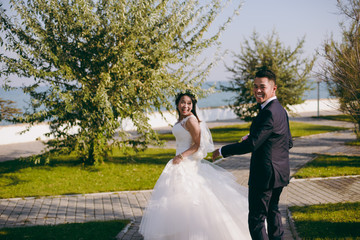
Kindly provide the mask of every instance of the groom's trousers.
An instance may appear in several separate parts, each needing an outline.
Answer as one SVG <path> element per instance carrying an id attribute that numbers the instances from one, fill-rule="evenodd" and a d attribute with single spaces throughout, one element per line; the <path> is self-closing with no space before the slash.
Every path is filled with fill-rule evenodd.
<path id="1" fill-rule="evenodd" d="M 249 228 L 252 239 L 260 240 L 267 239 L 282 239 L 284 233 L 281 220 L 281 215 L 278 206 L 280 195 L 282 191 L 283 187 L 276 188 L 272 189 L 262 190 L 255 187 L 249 186 L 249 213 L 248 220 Z M 265 218 L 267 221 L 267 227 L 268 233 L 266 232 L 265 223 Z"/>

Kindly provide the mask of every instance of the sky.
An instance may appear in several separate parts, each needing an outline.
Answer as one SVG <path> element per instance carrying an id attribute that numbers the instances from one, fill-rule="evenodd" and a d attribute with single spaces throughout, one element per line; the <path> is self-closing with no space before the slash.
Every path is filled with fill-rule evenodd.
<path id="1" fill-rule="evenodd" d="M 279 34 L 280 40 L 287 47 L 294 49 L 299 39 L 305 36 L 304 52 L 303 57 L 310 57 L 316 53 L 316 50 L 320 50 L 323 42 L 333 34 L 335 39 L 341 40 L 341 33 L 339 25 L 340 21 L 343 20 L 341 15 L 337 14 L 336 0 L 245 0 L 239 12 L 239 16 L 236 16 L 233 21 L 219 39 L 222 43 L 222 50 L 228 50 L 236 53 L 240 53 L 240 46 L 243 41 L 251 36 L 254 30 L 259 33 L 262 38 L 270 34 L 274 30 Z M 224 56 L 222 61 L 211 71 L 207 81 L 225 81 L 230 79 L 231 75 L 226 69 L 224 65 L 231 66 L 234 58 L 229 54 Z M 219 19 L 220 23 L 231 11 L 231 4 Z M 7 7 L 8 0 L 3 1 Z M 234 0 L 233 4 L 240 2 Z M 314 67 L 316 72 L 317 66 Z"/>
<path id="2" fill-rule="evenodd" d="M 269 35 L 274 29 L 279 35 L 280 41 L 287 47 L 294 49 L 299 39 L 305 36 L 304 51 L 303 57 L 310 57 L 315 54 L 317 50 L 321 50 L 321 46 L 325 40 L 330 38 L 331 34 L 337 40 L 341 40 L 341 29 L 338 24 L 343 20 L 336 6 L 337 0 L 245 0 L 239 12 L 239 16 L 236 17 L 223 35 L 220 40 L 223 44 L 223 48 L 236 53 L 240 53 L 240 46 L 244 39 L 248 39 L 252 34 L 254 30 L 263 38 Z M 223 62 L 220 62 L 217 67 L 213 69 L 209 76 L 208 81 L 220 81 L 229 80 L 231 75 L 224 66 L 224 63 L 231 67 L 234 60 L 230 53 L 224 57 Z M 314 68 L 314 72 L 319 70 L 318 63 L 322 60 L 319 59 Z"/>

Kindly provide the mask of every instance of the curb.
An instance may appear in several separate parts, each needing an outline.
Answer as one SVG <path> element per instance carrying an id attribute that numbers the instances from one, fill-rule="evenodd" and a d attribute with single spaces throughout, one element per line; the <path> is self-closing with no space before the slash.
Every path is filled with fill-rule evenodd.
<path id="1" fill-rule="evenodd" d="M 135 219 L 132 219 L 131 222 L 126 225 L 124 229 L 117 234 L 115 238 L 118 240 L 121 240 L 129 230 L 134 223 L 135 223 Z"/>
<path id="2" fill-rule="evenodd" d="M 326 180 L 335 179 L 352 178 L 356 178 L 360 177 L 360 175 L 347 175 L 345 176 L 340 176 L 328 177 L 324 177 L 308 178 L 291 178 L 290 182 L 294 182 L 311 181 Z"/>
<path id="3" fill-rule="evenodd" d="M 288 222 L 290 227 L 290 230 L 294 239 L 297 240 L 301 240 L 301 238 L 300 238 L 296 229 L 295 223 L 293 219 L 292 214 L 288 207 L 286 207 L 287 217 Z"/>
<path id="4" fill-rule="evenodd" d="M 127 193 L 146 192 L 151 192 L 152 190 L 153 189 L 149 189 L 145 190 L 127 190 L 123 191 L 107 192 L 88 193 L 80 194 L 82 193 L 58 195 L 40 196 L 33 196 L 25 197 L 5 198 L 0 198 L 0 200 L 24 200 L 41 199 L 45 199 L 49 198 L 51 199 L 56 198 L 75 197 L 97 196 L 108 195 L 114 195 L 122 193 Z"/>

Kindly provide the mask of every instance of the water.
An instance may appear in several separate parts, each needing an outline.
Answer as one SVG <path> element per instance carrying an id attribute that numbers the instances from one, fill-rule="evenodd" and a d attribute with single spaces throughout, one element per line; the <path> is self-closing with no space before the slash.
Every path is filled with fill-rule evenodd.
<path id="1" fill-rule="evenodd" d="M 24 112 L 26 108 L 29 104 L 30 100 L 30 96 L 26 94 L 23 93 L 22 89 L 17 89 L 9 91 L 6 91 L 2 88 L 0 88 L 0 98 L 2 98 L 4 100 L 11 100 L 15 102 L 12 106 L 13 107 L 21 109 Z"/>
<path id="2" fill-rule="evenodd" d="M 224 92 L 218 91 L 203 99 L 199 99 L 198 104 L 199 108 L 217 107 L 226 106 L 230 104 L 229 100 L 235 96 L 236 96 L 236 93 L 228 92 Z M 20 109 L 24 112 L 30 100 L 29 96 L 23 93 L 21 89 L 19 89 L 8 91 L 4 91 L 4 89 L 0 88 L 0 98 L 7 100 L 11 100 L 15 102 L 13 106 Z M 312 99 L 317 99 L 317 85 L 314 81 L 312 87 L 314 89 L 306 92 L 304 98 L 305 100 Z M 223 81 L 219 81 L 217 82 L 208 82 L 204 84 L 204 89 L 207 89 L 215 84 L 216 88 L 219 89 L 221 85 L 225 85 L 230 83 Z M 320 83 L 320 98 L 329 98 L 329 94 L 325 83 Z M 0 125 L 8 125 L 12 123 L 2 121 Z"/>
<path id="3" fill-rule="evenodd" d="M 237 93 L 229 92 L 217 92 L 213 94 L 212 94 L 206 98 L 198 100 L 198 104 L 199 108 L 214 107 L 226 106 L 229 105 L 231 98 L 235 97 Z M 304 100 L 317 99 L 318 96 L 317 85 L 315 81 L 312 81 L 311 89 L 312 87 L 313 89 L 305 92 L 304 96 Z M 320 83 L 320 94 L 319 98 L 329 98 L 330 96 L 328 92 L 327 87 L 325 83 Z M 219 89 L 221 84 L 222 85 L 229 85 L 229 82 L 227 82 L 221 81 L 216 83 L 216 88 Z M 208 82 L 210 83 L 205 83 L 204 88 L 206 89 L 214 85 L 214 82 Z"/>

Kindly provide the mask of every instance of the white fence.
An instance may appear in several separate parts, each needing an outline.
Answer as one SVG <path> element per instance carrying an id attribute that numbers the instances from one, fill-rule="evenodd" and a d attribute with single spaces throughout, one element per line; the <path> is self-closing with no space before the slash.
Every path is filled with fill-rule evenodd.
<path id="1" fill-rule="evenodd" d="M 45 133 L 49 132 L 49 126 L 44 123 L 32 127 L 24 135 L 19 133 L 26 129 L 26 125 L 20 124 L 16 125 L 0 126 L 0 145 L 29 142 L 34 141 L 37 139 L 45 140 L 49 139 L 44 136 Z M 199 113 L 206 122 L 232 119 L 238 118 L 229 107 L 223 107 L 221 108 L 200 109 L 200 113 Z M 149 116 L 150 120 L 149 122 L 154 129 L 168 126 L 176 122 L 176 117 L 175 113 L 165 112 L 163 119 L 159 113 L 155 113 Z M 302 115 L 305 113 L 311 113 L 315 116 L 318 109 L 317 100 L 307 100 L 305 103 L 297 105 L 291 107 L 291 110 L 296 114 Z M 335 99 L 321 99 L 319 106 L 320 113 L 335 111 L 338 109 L 338 101 Z M 122 128 L 127 131 L 134 130 L 134 127 L 131 121 L 124 121 Z"/>

